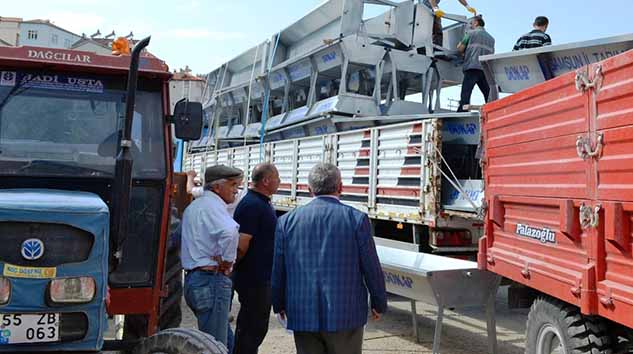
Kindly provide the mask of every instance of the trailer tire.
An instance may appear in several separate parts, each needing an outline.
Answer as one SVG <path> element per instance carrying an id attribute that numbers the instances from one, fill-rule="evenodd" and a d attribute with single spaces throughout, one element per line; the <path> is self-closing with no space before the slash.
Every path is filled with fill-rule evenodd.
<path id="1" fill-rule="evenodd" d="M 149 354 L 154 353 L 177 354 L 227 354 L 227 348 L 212 336 L 196 329 L 186 328 L 172 328 L 160 332 L 144 340 L 135 347 L 134 354 Z"/>
<path id="2" fill-rule="evenodd" d="M 530 309 L 527 322 L 526 337 L 526 354 L 549 354 L 553 353 L 566 354 L 612 354 L 611 341 L 604 321 L 597 317 L 582 315 L 578 308 L 558 300 L 547 297 L 540 297 L 535 300 Z"/>

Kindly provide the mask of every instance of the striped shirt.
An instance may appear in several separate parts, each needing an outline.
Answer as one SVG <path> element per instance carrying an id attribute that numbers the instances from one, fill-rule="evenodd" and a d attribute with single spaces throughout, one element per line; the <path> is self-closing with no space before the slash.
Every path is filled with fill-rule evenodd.
<path id="1" fill-rule="evenodd" d="M 520 50 L 540 47 L 544 46 L 551 45 L 551 39 L 549 35 L 544 32 L 536 29 L 520 37 L 516 43 L 513 49 L 515 51 Z"/>

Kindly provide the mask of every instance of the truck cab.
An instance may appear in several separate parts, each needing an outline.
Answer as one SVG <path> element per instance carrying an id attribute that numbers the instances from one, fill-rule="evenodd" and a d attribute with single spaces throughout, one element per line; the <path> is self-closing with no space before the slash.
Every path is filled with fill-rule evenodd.
<path id="1" fill-rule="evenodd" d="M 126 89 L 131 60 L 129 56 L 103 56 L 85 52 L 30 47 L 0 48 L 0 236 L 2 243 L 0 250 L 0 351 L 85 351 L 102 349 L 108 313 L 126 315 L 126 339 L 137 339 L 180 324 L 181 271 L 177 249 L 171 250 L 168 245 L 170 230 L 170 196 L 172 189 L 172 136 L 167 83 L 170 75 L 166 64 L 145 51 L 140 57 L 133 115 L 126 114 L 126 101 L 132 97 Z M 127 214 L 120 216 L 128 226 L 126 232 L 117 232 L 115 216 L 117 204 L 117 156 L 123 144 L 121 138 L 127 119 L 131 119 L 131 134 L 127 144 L 132 158 L 131 181 Z"/>

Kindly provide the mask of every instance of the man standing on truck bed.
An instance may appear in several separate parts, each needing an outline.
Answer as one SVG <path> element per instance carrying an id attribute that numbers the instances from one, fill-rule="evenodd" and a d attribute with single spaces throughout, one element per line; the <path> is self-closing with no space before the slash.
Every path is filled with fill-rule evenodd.
<path id="1" fill-rule="evenodd" d="M 222 165 L 216 165 L 206 169 L 203 195 L 193 201 L 185 210 L 182 221 L 182 238 L 181 257 L 182 265 L 186 272 L 184 288 L 185 300 L 196 316 L 199 329 L 210 334 L 228 347 L 230 353 L 232 349 L 233 336 L 230 329 L 228 320 L 232 289 L 232 281 L 228 276 L 236 259 L 239 236 L 239 226 L 233 219 L 227 209 L 227 204 L 233 203 L 242 179 L 242 170 Z"/>
<path id="2" fill-rule="evenodd" d="M 446 13 L 438 7 L 441 0 L 424 0 L 423 4 L 432 10 L 435 16 L 433 26 L 433 44 L 440 46 L 442 46 L 443 42 L 443 30 L 441 22 L 441 17 Z M 476 10 L 468 4 L 467 0 L 459 0 L 460 3 L 470 12 L 474 15 L 477 14 Z"/>
<path id="3" fill-rule="evenodd" d="M 513 49 L 515 51 L 526 49 L 535 48 L 544 46 L 551 45 L 552 41 L 549 35 L 545 33 L 547 30 L 549 23 L 548 17 L 542 16 L 538 16 L 534 21 L 533 25 L 533 29 L 530 33 L 525 34 L 518 39 Z"/>
<path id="4" fill-rule="evenodd" d="M 461 95 L 458 112 L 463 112 L 467 111 L 470 104 L 471 95 L 475 85 L 479 87 L 486 101 L 488 100 L 490 89 L 485 77 L 482 65 L 479 60 L 480 56 L 485 55 L 494 54 L 495 39 L 484 29 L 485 23 L 481 16 L 477 16 L 470 20 L 471 31 L 468 32 L 458 46 L 458 50 L 464 54 L 463 72 L 464 76 L 461 91 Z"/>
<path id="5" fill-rule="evenodd" d="M 277 221 L 276 212 L 271 204 L 271 196 L 276 193 L 280 183 L 279 174 L 276 167 L 271 163 L 263 163 L 256 166 L 252 172 L 252 187 L 241 200 L 235 209 L 234 218 L 239 225 L 240 239 L 238 249 L 238 259 L 233 276 L 234 288 L 239 295 L 240 308 L 236 323 L 235 344 L 235 354 L 256 354 L 268 331 L 271 306 L 271 279 L 274 245 L 275 228 Z"/>

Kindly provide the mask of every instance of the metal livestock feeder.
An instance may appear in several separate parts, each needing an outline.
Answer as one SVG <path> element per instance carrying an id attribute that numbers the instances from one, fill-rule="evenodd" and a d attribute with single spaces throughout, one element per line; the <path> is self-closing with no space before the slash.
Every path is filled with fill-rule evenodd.
<path id="1" fill-rule="evenodd" d="M 379 121 L 348 120 L 337 123 L 336 118 L 387 116 L 428 113 L 439 109 L 439 96 L 441 88 L 462 83 L 461 62 L 456 50 L 457 44 L 464 34 L 466 17 L 453 15 L 445 15 L 453 23 L 444 28 L 444 46 L 434 46 L 432 42 L 433 15 L 428 8 L 412 0 L 397 2 L 382 0 L 329 0 L 271 38 L 227 62 L 208 74 L 205 108 L 209 122 L 206 138 L 193 145 L 194 148 L 218 144 L 225 147 L 259 140 L 260 134 L 264 132 L 267 141 L 318 135 L 379 124 Z M 366 4 L 383 5 L 386 11 L 376 17 L 364 18 Z"/>

